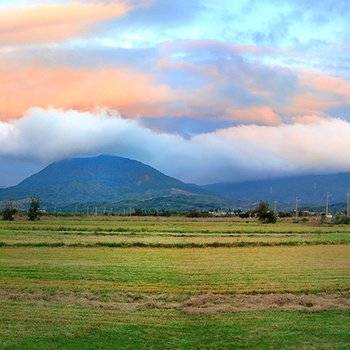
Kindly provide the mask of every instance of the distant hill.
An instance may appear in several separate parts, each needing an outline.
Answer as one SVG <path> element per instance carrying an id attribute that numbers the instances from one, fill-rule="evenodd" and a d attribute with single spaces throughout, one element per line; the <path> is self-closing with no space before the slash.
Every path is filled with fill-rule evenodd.
<path id="1" fill-rule="evenodd" d="M 38 196 L 43 204 L 47 206 L 66 206 L 73 203 L 112 202 L 131 200 L 150 200 L 156 198 L 182 195 L 187 196 L 206 196 L 212 198 L 213 206 L 217 198 L 198 186 L 184 183 L 174 178 L 165 175 L 151 167 L 135 160 L 114 156 L 101 155 L 96 157 L 84 158 L 75 158 L 52 163 L 41 171 L 31 176 L 15 186 L 0 190 L 0 201 L 9 200 L 23 200 L 32 196 Z"/>
<path id="2" fill-rule="evenodd" d="M 328 191 L 330 194 L 330 203 L 340 203 L 346 201 L 346 193 L 350 187 L 350 173 L 338 173 L 340 174 L 322 175 L 316 175 L 298 176 L 271 180 L 255 181 L 236 183 L 220 183 L 202 186 L 205 189 L 215 194 L 231 199 L 247 201 L 252 201 L 263 200 L 272 201 L 276 200 L 280 202 L 290 203 L 295 202 L 297 196 L 302 204 L 324 205 Z"/>
<path id="3" fill-rule="evenodd" d="M 88 213 L 93 214 L 97 211 L 98 214 L 106 213 L 123 214 L 133 212 L 138 209 L 145 211 L 162 212 L 170 212 L 174 211 L 181 212 L 196 210 L 197 211 L 226 210 L 237 206 L 237 204 L 233 203 L 225 198 L 211 195 L 190 195 L 176 194 L 171 196 L 156 197 L 151 199 L 137 200 L 123 200 L 115 202 L 101 202 L 75 203 L 64 206 L 57 207 L 54 209 L 58 212 L 65 212 Z"/>

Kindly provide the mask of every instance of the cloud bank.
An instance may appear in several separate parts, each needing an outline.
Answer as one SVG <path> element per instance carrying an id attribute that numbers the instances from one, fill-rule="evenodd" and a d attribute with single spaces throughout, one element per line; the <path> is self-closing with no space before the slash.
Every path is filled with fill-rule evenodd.
<path id="1" fill-rule="evenodd" d="M 143 126 L 139 120 L 124 119 L 119 115 L 106 110 L 101 110 L 94 113 L 69 110 L 33 108 L 26 113 L 23 118 L 6 122 L 0 122 L 0 156 L 15 159 L 32 159 L 46 163 L 70 157 L 95 155 L 103 153 L 113 154 L 136 159 L 151 165 L 165 173 L 185 181 L 201 184 L 225 181 L 235 181 L 294 174 L 350 171 L 350 158 L 347 153 L 350 146 L 350 123 L 341 119 L 310 116 L 297 119 L 295 123 L 272 126 L 250 125 L 230 127 L 213 132 L 200 134 L 188 139 L 176 134 L 160 133 Z"/>

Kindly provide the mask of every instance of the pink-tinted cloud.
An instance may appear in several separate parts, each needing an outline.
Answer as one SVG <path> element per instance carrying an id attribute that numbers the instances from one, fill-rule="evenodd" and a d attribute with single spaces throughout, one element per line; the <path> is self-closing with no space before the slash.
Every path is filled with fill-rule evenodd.
<path id="1" fill-rule="evenodd" d="M 344 78 L 337 77 L 326 75 L 322 75 L 316 72 L 301 72 L 298 76 L 300 84 L 298 93 L 291 99 L 290 104 L 285 108 L 289 113 L 298 114 L 312 115 L 327 116 L 327 110 L 331 108 L 341 107 L 342 105 L 347 104 L 350 98 L 350 81 Z"/>
<path id="2" fill-rule="evenodd" d="M 308 125 L 312 125 L 321 123 L 323 119 L 321 116 L 311 115 L 306 115 L 302 116 L 296 116 L 291 118 L 291 120 L 295 123 L 303 124 Z"/>
<path id="3" fill-rule="evenodd" d="M 316 71 L 294 70 L 286 68 L 258 63 L 253 63 L 243 58 L 245 54 L 277 56 L 297 56 L 298 52 L 292 50 L 245 45 L 237 45 L 229 43 L 207 40 L 199 40 L 195 41 L 169 42 L 162 45 L 162 57 L 158 64 L 160 68 L 182 72 L 195 76 L 206 83 L 206 89 L 209 93 L 205 96 L 201 95 L 202 101 L 212 101 L 209 109 L 226 118 L 238 121 L 254 122 L 271 124 L 277 124 L 281 121 L 280 117 L 286 119 L 302 115 L 316 115 L 326 117 L 331 109 L 339 108 L 348 103 L 350 96 L 350 81 L 344 78 L 335 77 L 322 74 Z M 257 106 L 265 106 L 270 109 L 254 111 Z M 249 108 L 253 108 L 250 112 Z"/>
<path id="4" fill-rule="evenodd" d="M 328 96 L 329 97 L 322 96 L 322 94 L 308 92 L 306 93 L 302 93 L 294 97 L 290 106 L 286 109 L 296 114 L 311 114 L 326 115 L 325 110 L 331 107 L 334 107 L 340 104 L 336 101 Z"/>
<path id="5" fill-rule="evenodd" d="M 32 106 L 93 111 L 99 107 L 119 110 L 124 116 L 161 117 L 188 117 L 200 119 L 223 120 L 247 124 L 252 123 L 276 125 L 291 118 L 306 115 L 314 115 L 326 117 L 330 108 L 337 108 L 348 102 L 350 95 L 350 82 L 346 79 L 320 75 L 314 72 L 306 72 L 294 71 L 284 68 L 252 63 L 235 54 L 230 59 L 226 59 L 225 53 L 243 49 L 233 45 L 209 41 L 162 44 L 159 50 L 140 51 L 136 50 L 94 51 L 88 52 L 89 58 L 85 59 L 84 52 L 70 55 L 63 50 L 51 49 L 29 50 L 4 54 L 0 61 L 0 86 L 2 90 L 2 102 L 0 106 L 0 119 L 17 118 Z M 147 60 L 140 59 L 140 52 L 147 52 Z M 104 61 L 106 55 L 113 54 L 113 61 L 110 57 Z M 223 50 L 223 54 L 217 54 L 216 50 Z M 73 18 L 68 17 L 69 24 Z M 83 56 L 83 64 L 79 63 Z M 124 60 L 119 55 L 125 55 Z"/>
<path id="6" fill-rule="evenodd" d="M 39 43 L 50 43 L 78 36 L 91 30 L 91 25 L 97 22 L 125 15 L 130 10 L 130 6 L 123 2 L 110 2 L 106 3 L 100 2 L 72 2 L 63 4 L 40 4 L 30 7 L 18 8 L 11 10 L 3 10 L 0 14 L 0 45 L 9 45 Z"/>
<path id="7" fill-rule="evenodd" d="M 258 107 L 254 107 L 237 109 L 229 108 L 226 109 L 224 117 L 225 120 L 229 120 L 248 123 L 262 123 L 268 125 L 277 125 L 281 123 L 281 119 L 279 115 L 273 111 L 271 107 L 265 106 Z"/>
<path id="8" fill-rule="evenodd" d="M 238 44 L 226 43 L 221 41 L 209 40 L 187 40 L 176 42 L 172 41 L 170 42 L 166 42 L 162 44 L 162 49 L 167 52 L 170 52 L 179 50 L 196 51 L 205 49 L 220 50 L 224 51 L 228 53 L 243 54 L 265 55 L 270 56 L 280 55 L 297 56 L 297 51 L 290 49 L 281 49 L 281 48 L 252 45 L 242 45 Z"/>
<path id="9" fill-rule="evenodd" d="M 317 90 L 321 92 L 333 94 L 341 98 L 350 99 L 350 81 L 344 78 L 332 76 L 315 74 L 303 74 L 301 77 L 303 83 L 309 85 L 313 87 Z"/>
<path id="10" fill-rule="evenodd" d="M 157 84 L 151 74 L 145 74 L 124 68 L 76 69 L 64 67 L 45 67 L 37 65 L 32 66 L 8 65 L 0 65 L 0 86 L 2 86 L 2 92 L 0 108 L 0 119 L 15 118 L 21 115 L 32 106 L 61 108 L 65 109 L 74 108 L 81 111 L 93 110 L 100 107 L 105 107 L 116 109 L 129 116 L 148 115 L 152 116 L 165 115 L 164 105 L 169 103 L 173 98 L 171 91 L 166 85 Z"/>

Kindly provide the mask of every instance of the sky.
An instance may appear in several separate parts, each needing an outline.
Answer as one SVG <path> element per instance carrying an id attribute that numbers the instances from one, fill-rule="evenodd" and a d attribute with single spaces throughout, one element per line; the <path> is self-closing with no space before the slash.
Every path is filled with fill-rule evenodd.
<path id="1" fill-rule="evenodd" d="M 202 184 L 274 178 L 304 174 L 321 174 L 350 171 L 350 27 L 348 23 L 350 4 L 349 0 L 198 0 L 34 1 L 30 0 L 0 1 L 0 187 L 13 185 L 54 161 L 75 157 L 111 154 L 139 160 L 183 181 Z"/>

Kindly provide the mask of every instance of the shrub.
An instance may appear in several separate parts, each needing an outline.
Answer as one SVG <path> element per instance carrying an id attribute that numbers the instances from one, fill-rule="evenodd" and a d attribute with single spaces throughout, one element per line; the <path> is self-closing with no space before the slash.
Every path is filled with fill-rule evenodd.
<path id="1" fill-rule="evenodd" d="M 350 224 L 350 217 L 347 217 L 347 215 L 341 213 L 337 213 L 332 219 L 332 223 L 335 224 Z"/>
<path id="2" fill-rule="evenodd" d="M 266 223 L 276 223 L 277 221 L 277 214 L 273 211 L 269 209 L 269 205 L 267 202 L 261 201 L 258 205 L 254 212 L 257 217 L 261 222 Z"/>
<path id="3" fill-rule="evenodd" d="M 17 211 L 13 206 L 12 202 L 7 202 L 3 210 L 2 215 L 3 220 L 12 221 L 14 220 L 14 213 L 15 215 Z"/>

